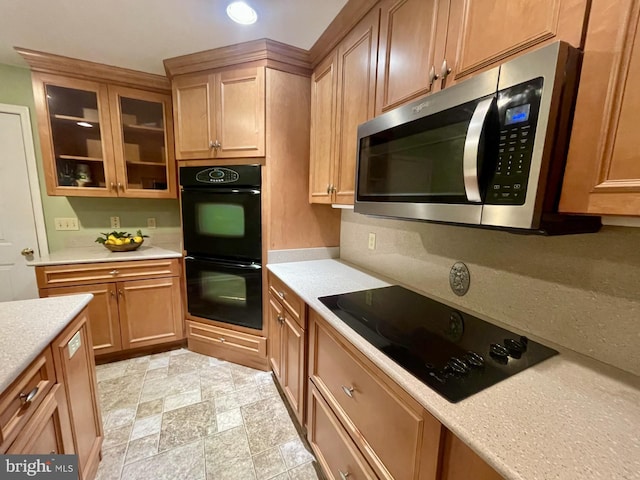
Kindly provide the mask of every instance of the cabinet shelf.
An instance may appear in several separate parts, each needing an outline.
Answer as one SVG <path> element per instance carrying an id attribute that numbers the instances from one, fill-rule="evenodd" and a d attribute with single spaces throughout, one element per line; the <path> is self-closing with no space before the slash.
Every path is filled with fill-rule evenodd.
<path id="1" fill-rule="evenodd" d="M 133 124 L 124 124 L 123 127 L 124 131 L 140 132 L 149 133 L 160 134 L 164 134 L 164 128 L 160 127 L 155 127 Z"/>
<path id="2" fill-rule="evenodd" d="M 66 155 L 58 155 L 59 160 L 60 159 L 69 160 L 79 161 L 98 162 L 103 162 L 103 158 L 93 157 L 82 156 Z"/>
<path id="3" fill-rule="evenodd" d="M 166 168 L 166 164 L 164 162 L 160 163 L 161 162 L 140 161 L 132 161 L 128 160 L 125 162 L 129 165 L 133 165 L 150 166 Z"/>
<path id="4" fill-rule="evenodd" d="M 68 115 L 52 114 L 52 118 L 59 121 L 72 123 L 85 122 L 94 125 L 99 125 L 99 121 L 91 120 L 83 117 L 67 116 Z"/>

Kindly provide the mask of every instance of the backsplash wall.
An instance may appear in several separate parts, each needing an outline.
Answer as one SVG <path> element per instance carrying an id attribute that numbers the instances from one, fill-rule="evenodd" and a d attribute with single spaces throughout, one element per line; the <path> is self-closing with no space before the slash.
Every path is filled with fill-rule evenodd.
<path id="1" fill-rule="evenodd" d="M 343 260 L 392 278 L 409 287 L 518 329 L 541 337 L 640 376 L 640 228 L 606 227 L 596 234 L 550 237 L 519 235 L 503 232 L 425 223 L 371 218 L 345 209 L 342 213 L 340 255 Z M 449 288 L 448 277 L 450 268 L 457 260 L 466 263 L 471 273 L 471 288 L 465 297 L 457 297 Z M 376 249 L 370 251 L 367 247 L 369 232 L 376 233 Z"/>

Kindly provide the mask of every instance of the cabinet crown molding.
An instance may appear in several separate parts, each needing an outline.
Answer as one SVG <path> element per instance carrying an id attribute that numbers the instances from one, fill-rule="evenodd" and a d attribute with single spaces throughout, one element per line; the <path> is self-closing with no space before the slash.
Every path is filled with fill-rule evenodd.
<path id="1" fill-rule="evenodd" d="M 310 76 L 312 72 L 308 51 L 269 39 L 265 38 L 176 57 L 170 58 L 163 61 L 168 78 L 172 78 L 178 75 L 194 73 L 255 62 L 261 62 L 268 67 L 283 71 L 301 75 Z"/>
<path id="2" fill-rule="evenodd" d="M 32 71 L 61 75 L 80 79 L 112 84 L 162 93 L 170 93 L 171 89 L 169 79 L 161 75 L 153 74 L 84 60 L 76 59 L 64 56 L 37 51 L 19 47 L 13 48 L 25 59 Z"/>

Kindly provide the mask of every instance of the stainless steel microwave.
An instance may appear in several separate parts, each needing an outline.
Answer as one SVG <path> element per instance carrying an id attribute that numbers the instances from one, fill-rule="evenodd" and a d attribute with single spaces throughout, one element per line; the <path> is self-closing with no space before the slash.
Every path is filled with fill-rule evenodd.
<path id="1" fill-rule="evenodd" d="M 556 42 L 510 61 L 465 81 L 384 114 L 359 126 L 355 210 L 363 214 L 555 234 L 597 231 L 600 227 L 600 217 L 558 215 L 557 210 L 579 70 L 580 52 L 563 42 Z"/>

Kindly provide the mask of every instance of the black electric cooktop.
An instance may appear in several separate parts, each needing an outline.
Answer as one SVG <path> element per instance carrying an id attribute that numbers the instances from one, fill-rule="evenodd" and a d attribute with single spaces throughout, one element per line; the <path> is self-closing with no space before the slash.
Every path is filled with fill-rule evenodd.
<path id="1" fill-rule="evenodd" d="M 385 354 L 448 400 L 455 403 L 505 379 L 558 353 L 552 349 L 470 315 L 458 311 L 448 306 L 399 286 L 380 288 L 318 298 L 349 326 Z"/>

